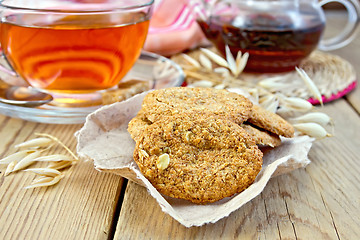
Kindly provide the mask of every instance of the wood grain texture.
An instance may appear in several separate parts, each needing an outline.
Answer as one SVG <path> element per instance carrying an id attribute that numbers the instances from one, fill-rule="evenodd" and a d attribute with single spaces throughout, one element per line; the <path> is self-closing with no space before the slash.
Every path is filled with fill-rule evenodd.
<path id="1" fill-rule="evenodd" d="M 29 185 L 35 176 L 31 173 L 21 172 L 4 177 L 0 174 L 0 239 L 107 239 L 108 237 L 122 184 L 122 178 L 115 175 L 101 173 L 95 170 L 91 162 L 81 162 L 65 172 L 65 177 L 57 185 L 47 188 L 24 190 L 25 186 Z M 14 152 L 13 145 L 34 137 L 33 132 L 48 133 L 58 138 L 74 151 L 76 143 L 73 133 L 79 129 L 80 125 L 50 125 L 34 123 L 15 119 L 11 119 L 0 116 L 0 137 L 2 141 L 0 149 L 4 156 Z M 53 152 L 67 154 L 62 148 L 56 148 Z"/>
<path id="2" fill-rule="evenodd" d="M 360 209 L 360 195 L 359 178 L 360 166 L 359 162 L 360 148 L 360 120 L 359 116 L 360 108 L 360 92 L 359 87 L 345 98 L 328 104 L 323 108 L 318 110 L 328 113 L 333 119 L 335 127 L 332 137 L 315 143 L 309 155 L 312 162 L 306 169 L 297 170 L 289 174 L 272 179 L 260 196 L 256 198 L 228 217 L 221 220 L 214 224 L 210 224 L 200 227 L 185 228 L 168 215 L 163 213 L 154 199 L 148 194 L 144 188 L 132 183 L 128 184 L 114 239 L 268 239 L 357 239 L 360 234 Z M 344 58 L 354 65 L 359 77 L 360 55 L 360 37 L 344 48 L 331 52 Z M 342 26 L 345 17 L 344 13 L 334 13 L 329 20 L 327 30 L 330 35 L 336 33 Z"/>
<path id="3" fill-rule="evenodd" d="M 360 33 L 358 27 L 357 35 L 350 44 L 344 47 L 330 52 L 330 53 L 338 55 L 342 57 L 351 63 L 354 67 L 356 71 L 357 76 L 357 80 L 359 80 L 360 72 Z M 333 36 L 339 33 L 340 30 L 344 28 L 346 21 L 346 14 L 344 14 L 344 11 L 327 11 L 327 23 L 326 32 L 329 36 Z M 360 113 L 360 89 L 358 86 L 354 91 L 347 95 L 346 97 L 350 104 Z M 359 81 L 358 84 L 359 86 Z"/>
<path id="4" fill-rule="evenodd" d="M 221 220 L 214 224 L 210 224 L 200 227 L 185 228 L 168 215 L 163 213 L 157 203 L 147 192 L 144 188 L 133 183 L 128 183 L 114 239 L 258 239 L 353 239 L 360 234 L 359 205 L 360 189 L 356 183 L 360 182 L 358 158 L 360 154 L 360 140 L 358 131 L 353 131 L 360 128 L 359 115 L 342 99 L 326 105 L 322 110 L 331 115 L 335 123 L 335 136 L 315 143 L 310 153 L 311 164 L 305 169 L 299 169 L 289 174 L 277 177 L 270 181 L 262 194 L 228 217 Z"/>
<path id="5" fill-rule="evenodd" d="M 124 192 L 122 178 L 115 175 L 102 173 L 94 170 L 91 162 L 82 162 L 65 172 L 65 177 L 58 185 L 47 188 L 28 190 L 23 189 L 35 178 L 31 173 L 21 172 L 5 177 L 0 173 L 0 239 L 112 239 L 112 226 L 116 226 L 114 239 L 336 239 L 346 240 L 358 239 L 360 235 L 360 161 L 360 92 L 359 87 L 345 98 L 327 104 L 319 110 L 327 113 L 333 118 L 334 124 L 333 137 L 316 142 L 308 155 L 313 162 L 305 169 L 299 169 L 288 174 L 271 179 L 263 192 L 257 197 L 229 216 L 213 224 L 207 224 L 201 227 L 186 228 L 168 215 L 162 212 L 155 200 L 147 193 L 146 189 L 132 182 L 128 182 Z M 0 158 L 15 152 L 14 145 L 34 137 L 34 132 L 45 132 L 57 137 L 74 151 L 76 142 L 73 134 L 82 126 L 78 125 L 51 125 L 29 122 L 0 115 Z M 350 45 L 332 52 L 350 61 L 360 74 L 358 67 L 360 63 L 360 40 L 358 36 Z M 328 30 L 334 33 L 343 26 L 339 19 L 344 19 L 345 14 L 335 14 L 328 26 Z M 51 152 L 66 153 L 59 147 Z M 118 205 L 122 203 L 119 216 L 116 213 Z M 4 171 L 4 167 L 0 165 L 0 172 Z"/>
<path id="6" fill-rule="evenodd" d="M 360 197 L 360 189 L 359 185 L 360 179 L 359 173 L 360 169 L 359 159 L 360 151 L 360 123 L 358 113 L 356 112 L 343 101 L 337 101 L 328 105 L 324 110 L 333 117 L 335 124 L 335 128 L 334 137 L 319 142 L 310 155 L 314 164 L 306 170 L 312 175 L 317 177 L 313 179 L 317 190 L 330 214 L 335 228 L 340 239 L 354 239 L 354 236 L 360 236 L 360 219 L 359 215 Z"/>

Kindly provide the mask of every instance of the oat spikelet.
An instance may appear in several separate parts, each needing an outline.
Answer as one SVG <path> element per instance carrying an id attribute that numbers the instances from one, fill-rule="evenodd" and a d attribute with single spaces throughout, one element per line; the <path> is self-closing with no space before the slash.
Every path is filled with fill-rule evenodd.
<path id="1" fill-rule="evenodd" d="M 56 176 L 52 178 L 47 178 L 47 181 L 46 181 L 39 183 L 32 184 L 24 188 L 27 189 L 28 189 L 40 187 L 45 187 L 54 185 L 58 183 L 64 176 L 63 175 L 60 175 Z"/>
<path id="2" fill-rule="evenodd" d="M 199 60 L 202 66 L 204 66 L 206 69 L 211 71 L 212 69 L 212 64 L 210 60 L 203 54 L 200 54 L 199 56 Z"/>
<path id="3" fill-rule="evenodd" d="M 267 95 L 261 96 L 259 99 L 259 104 L 264 108 L 265 108 L 277 99 L 275 95 L 271 94 L 269 94 Z"/>
<path id="4" fill-rule="evenodd" d="M 240 64 L 242 59 L 242 52 L 240 51 L 238 51 L 235 61 L 237 68 Z"/>
<path id="5" fill-rule="evenodd" d="M 301 98 L 293 97 L 286 97 L 282 99 L 282 100 L 285 106 L 290 109 L 298 111 L 310 111 L 313 107 L 313 105 L 309 102 Z"/>
<path id="6" fill-rule="evenodd" d="M 11 162 L 16 161 L 14 160 L 18 161 L 22 159 L 28 155 L 29 154 L 34 152 L 36 150 L 23 150 L 18 152 L 17 152 L 10 155 L 0 160 L 0 164 L 9 164 Z"/>
<path id="7" fill-rule="evenodd" d="M 325 126 L 329 124 L 331 120 L 331 119 L 327 114 L 319 112 L 312 112 L 301 116 L 294 118 L 289 119 L 290 121 L 298 123 L 316 123 L 322 126 Z"/>
<path id="8" fill-rule="evenodd" d="M 293 127 L 297 130 L 311 137 L 313 137 L 317 139 L 320 139 L 331 136 L 323 127 L 318 124 L 314 123 L 300 123 L 296 124 L 293 124 Z"/>
<path id="9" fill-rule="evenodd" d="M 228 77 L 230 76 L 230 72 L 229 69 L 223 67 L 220 67 L 216 68 L 213 70 L 215 74 L 216 73 L 220 74 L 224 77 Z"/>
<path id="10" fill-rule="evenodd" d="M 53 154 L 55 155 L 50 155 L 38 157 L 35 159 L 34 160 L 34 161 L 45 162 L 43 161 L 50 162 L 67 161 L 71 161 L 75 160 L 71 157 L 66 155 L 60 154 Z"/>
<path id="11" fill-rule="evenodd" d="M 319 90 L 314 83 L 303 69 L 296 67 L 296 70 L 305 83 L 307 87 L 309 90 L 320 103 L 323 107 L 323 102 L 322 97 Z"/>
<path id="12" fill-rule="evenodd" d="M 11 162 L 10 162 L 7 167 L 5 171 L 4 176 L 8 176 L 11 172 L 12 173 L 14 168 L 17 163 L 17 161 L 15 160 Z"/>
<path id="13" fill-rule="evenodd" d="M 60 170 L 68 167 L 74 164 L 74 162 L 72 161 L 60 161 L 58 162 L 51 162 L 48 166 L 48 168 L 57 169 L 55 170 Z"/>
<path id="14" fill-rule="evenodd" d="M 53 180 L 53 177 L 44 176 L 40 176 L 40 177 L 34 179 L 31 184 L 37 184 L 42 183 L 49 182 Z"/>
<path id="15" fill-rule="evenodd" d="M 226 45 L 225 48 L 226 58 L 228 63 L 228 67 L 233 74 L 235 77 L 236 75 L 237 70 L 236 63 L 236 62 L 232 54 L 228 45 Z"/>
<path id="16" fill-rule="evenodd" d="M 242 73 L 245 68 L 249 57 L 249 53 L 247 52 L 239 59 L 241 60 L 236 59 L 236 73 L 235 75 L 236 77 L 240 75 L 240 73 Z M 241 54 L 240 50 L 238 53 L 239 56 L 239 52 Z"/>
<path id="17" fill-rule="evenodd" d="M 27 169 L 23 171 L 30 172 L 35 173 L 35 174 L 43 176 L 54 177 L 62 174 L 61 173 L 61 172 L 55 169 L 47 168 L 30 168 L 32 169 Z"/>
<path id="18" fill-rule="evenodd" d="M 176 70 L 173 68 L 172 67 L 170 62 L 167 62 L 161 61 L 160 58 L 157 62 L 159 63 L 154 67 L 153 72 L 154 77 L 158 79 L 160 79 L 168 77 L 173 75 L 174 73 L 175 75 Z"/>
<path id="19" fill-rule="evenodd" d="M 15 148 L 35 148 L 48 147 L 53 141 L 54 140 L 45 137 L 42 137 L 38 138 L 32 139 L 22 143 L 16 145 Z"/>
<path id="20" fill-rule="evenodd" d="M 27 167 L 36 162 L 33 160 L 40 156 L 41 152 L 42 151 L 36 151 L 32 153 L 31 153 L 17 163 L 12 171 L 14 171 L 12 172 L 18 171 Z"/>
<path id="21" fill-rule="evenodd" d="M 182 57 L 186 59 L 185 60 L 193 66 L 198 69 L 202 67 L 201 66 L 199 62 L 193 58 L 186 54 L 181 54 Z"/>
<path id="22" fill-rule="evenodd" d="M 265 79 L 259 82 L 258 83 L 257 85 L 272 92 L 276 92 L 277 91 L 285 88 L 289 86 L 289 85 L 281 81 L 281 79 L 276 77 L 277 78 L 271 78 Z"/>
<path id="23" fill-rule="evenodd" d="M 252 102 L 259 103 L 259 90 L 256 88 L 243 88 L 250 94 L 250 98 L 254 101 Z"/>
<path id="24" fill-rule="evenodd" d="M 204 53 L 213 61 L 219 65 L 223 67 L 224 67 L 228 68 L 229 66 L 228 62 L 223 58 L 217 54 L 205 48 L 201 48 L 200 50 Z"/>
<path id="25" fill-rule="evenodd" d="M 225 89 L 226 85 L 225 87 L 225 84 L 219 84 L 213 87 L 215 89 Z"/>
<path id="26" fill-rule="evenodd" d="M 34 133 L 38 136 L 46 137 L 51 139 L 60 145 L 68 152 L 69 152 L 69 154 L 73 156 L 76 161 L 80 160 L 79 159 L 68 147 L 57 138 L 49 134 L 43 133 Z"/>
<path id="27" fill-rule="evenodd" d="M 279 106 L 279 101 L 280 100 L 276 99 L 268 105 L 265 109 L 273 113 L 277 113 L 276 112 Z"/>
<path id="28" fill-rule="evenodd" d="M 258 102 L 258 99 L 256 99 L 251 95 L 249 91 L 248 91 L 243 88 L 239 88 L 235 87 L 233 88 L 227 88 L 227 89 L 229 92 L 233 92 L 243 96 L 249 99 L 251 102 L 256 103 Z"/>
<path id="29" fill-rule="evenodd" d="M 209 81 L 205 80 L 199 80 L 201 81 L 197 81 L 193 83 L 190 85 L 188 86 L 194 87 L 198 87 L 209 88 L 213 86 L 213 83 Z"/>

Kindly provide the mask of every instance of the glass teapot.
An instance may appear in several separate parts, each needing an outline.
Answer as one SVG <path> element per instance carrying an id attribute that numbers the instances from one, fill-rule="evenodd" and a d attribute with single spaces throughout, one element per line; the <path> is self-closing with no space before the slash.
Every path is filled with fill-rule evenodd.
<path id="1" fill-rule="evenodd" d="M 333 50 L 344 46 L 350 42 L 354 37 L 356 28 L 358 24 L 360 8 L 357 0 L 305 0 L 204 0 L 195 2 L 194 7 L 197 20 L 206 37 L 215 45 L 217 49 L 225 55 L 225 46 L 228 45 L 233 55 L 236 57 L 238 51 L 244 52 L 248 52 L 250 56 L 245 70 L 252 72 L 278 72 L 291 71 L 317 47 L 321 50 Z M 336 36 L 330 39 L 321 39 L 325 26 L 325 17 L 322 6 L 330 2 L 338 2 L 344 5 L 348 12 L 348 22 L 343 31 Z"/>

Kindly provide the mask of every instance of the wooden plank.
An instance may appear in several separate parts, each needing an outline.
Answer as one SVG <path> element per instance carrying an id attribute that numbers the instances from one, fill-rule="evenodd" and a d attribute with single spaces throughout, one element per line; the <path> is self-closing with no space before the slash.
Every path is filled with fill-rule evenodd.
<path id="1" fill-rule="evenodd" d="M 360 87 L 358 87 L 346 97 L 349 102 L 359 114 L 360 112 Z M 360 76 L 360 73 L 357 75 Z M 359 80 L 359 77 L 358 78 Z"/>
<path id="2" fill-rule="evenodd" d="M 347 107 L 347 104 L 343 101 L 337 101 L 328 105 L 325 110 L 334 117 L 335 127 L 335 137 L 320 142 L 311 155 L 314 165 L 306 170 L 312 175 L 315 187 L 323 199 L 324 204 L 330 213 L 340 239 L 353 239 L 357 236 L 360 236 L 360 224 L 359 209 L 360 189 L 359 185 L 360 179 L 359 173 L 360 169 L 359 163 L 360 147 L 360 135 L 359 131 L 360 127 L 360 122 L 357 113 L 352 109 Z"/>
<path id="3" fill-rule="evenodd" d="M 334 118 L 335 126 L 335 136 L 315 143 L 310 153 L 310 157 L 313 162 L 305 169 L 297 170 L 287 175 L 276 177 L 270 181 L 262 194 L 228 217 L 217 222 L 200 227 L 185 228 L 168 215 L 163 213 L 157 203 L 147 192 L 144 188 L 133 183 L 128 184 L 116 229 L 115 239 L 209 239 L 300 239 L 353 239 L 360 235 L 359 203 L 360 189 L 356 183 L 360 182 L 358 161 L 360 141 L 359 134 L 355 129 L 360 129 L 359 115 L 343 100 L 338 100 L 325 106 L 321 111 L 325 111 Z"/>
<path id="4" fill-rule="evenodd" d="M 350 44 L 344 47 L 330 52 L 330 53 L 338 55 L 342 57 L 351 63 L 354 67 L 356 71 L 358 81 L 360 77 L 360 42 L 359 31 L 357 35 Z M 327 11 L 328 13 L 326 33 L 331 36 L 334 36 L 339 33 L 339 29 L 343 29 L 347 20 L 347 14 L 343 11 Z M 360 114 L 360 90 L 358 86 L 354 91 L 347 95 L 347 99 Z"/>
<path id="5" fill-rule="evenodd" d="M 355 38 L 348 46 L 347 46 L 338 50 L 331 52 L 338 55 L 349 61 L 354 67 L 356 71 L 356 75 L 358 83 L 358 84 L 357 88 L 346 96 L 346 98 L 350 104 L 354 107 L 359 114 L 360 112 L 360 90 L 359 86 L 360 72 L 360 37 Z"/>
<path id="6" fill-rule="evenodd" d="M 360 168 L 357 164 L 357 160 L 360 153 L 359 118 L 356 112 L 343 100 L 339 100 L 326 106 L 323 110 L 327 112 L 333 117 L 335 124 L 335 137 L 320 141 L 316 143 L 310 153 L 313 163 L 306 168 L 271 180 L 262 194 L 236 212 L 214 224 L 209 224 L 202 227 L 185 228 L 166 214 L 162 213 L 160 208 L 152 197 L 140 186 L 130 183 L 126 192 L 117 227 L 115 238 L 120 239 L 138 238 L 197 239 L 221 238 L 258 239 L 353 239 L 360 235 L 358 226 L 360 225 L 358 208 L 360 196 L 358 185 L 359 180 L 358 173 Z M 355 67 L 360 65 L 359 51 L 360 47 L 360 39 L 356 38 L 351 44 L 344 48 L 331 52 L 345 58 L 354 65 L 359 77 L 359 70 Z M 346 98 L 359 113 L 360 99 L 359 87 Z M 341 13 L 331 19 L 328 29 L 337 29 L 336 24 L 341 23 L 338 19 L 344 19 L 345 15 Z"/>
<path id="7" fill-rule="evenodd" d="M 227 239 L 294 239 L 297 237 L 300 239 L 311 239 L 311 235 L 315 239 L 337 239 L 336 231 L 333 227 L 330 215 L 322 213 L 325 209 L 320 196 L 316 196 L 311 182 L 306 190 L 311 190 L 305 195 L 296 190 L 305 173 L 303 169 L 286 176 L 281 176 L 271 180 L 265 190 L 262 194 L 228 217 L 221 220 L 214 224 L 210 224 L 200 227 L 185 228 L 169 216 L 163 213 L 153 198 L 148 194 L 144 188 L 133 183 L 129 184 L 121 211 L 116 233 L 114 239 L 127 239 L 131 238 L 142 239 L 148 239 L 152 238 L 159 239 L 218 239 L 222 238 Z M 320 215 L 323 218 L 319 220 L 316 215 Z M 283 189 L 283 185 L 288 186 Z"/>
<path id="8" fill-rule="evenodd" d="M 33 174 L 22 172 L 16 173 L 4 178 L 2 173 L 0 177 L 0 227 L 0 239 L 107 239 L 110 233 L 112 222 L 123 181 L 121 177 L 115 175 L 102 173 L 95 170 L 91 162 L 81 162 L 65 172 L 65 178 L 53 187 L 28 190 L 23 189 L 35 178 Z M 74 151 L 76 145 L 76 141 L 73 135 L 81 126 L 77 125 L 50 125 L 34 123 L 0 117 L 0 138 L 4 140 L 0 150 L 6 155 L 12 151 L 12 145 L 34 137 L 33 132 L 45 132 L 57 137 Z M 57 148 L 56 153 L 67 154 L 63 149 Z"/>

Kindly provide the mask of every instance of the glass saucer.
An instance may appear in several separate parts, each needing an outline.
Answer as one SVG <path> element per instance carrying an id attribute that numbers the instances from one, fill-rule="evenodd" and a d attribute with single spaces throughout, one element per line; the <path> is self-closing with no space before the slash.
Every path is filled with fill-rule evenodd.
<path id="1" fill-rule="evenodd" d="M 181 86 L 184 80 L 184 74 L 180 66 L 169 59 L 153 53 L 143 52 L 128 74 L 126 75 L 124 80 L 133 79 L 137 79 L 147 81 L 149 82 L 151 88 L 157 89 L 170 87 Z M 100 107 L 101 105 L 93 107 L 79 108 L 63 108 L 50 105 L 44 105 L 34 108 L 22 107 L 0 103 L 0 114 L 15 118 L 18 118 L 35 122 L 55 124 L 80 124 L 85 122 L 86 116 Z"/>

